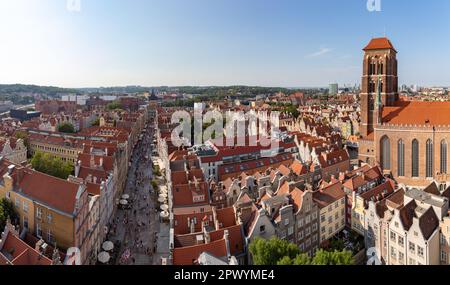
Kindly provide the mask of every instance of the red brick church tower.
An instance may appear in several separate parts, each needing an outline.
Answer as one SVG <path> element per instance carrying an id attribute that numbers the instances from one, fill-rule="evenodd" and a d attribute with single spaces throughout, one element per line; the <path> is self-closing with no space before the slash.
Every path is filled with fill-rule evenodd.
<path id="1" fill-rule="evenodd" d="M 388 38 L 376 38 L 371 40 L 369 44 L 363 49 L 365 53 L 364 56 L 362 84 L 362 89 L 360 94 L 361 100 L 361 120 L 360 133 L 363 138 L 370 139 L 375 127 L 379 121 L 381 124 L 381 111 L 383 106 L 393 106 L 399 100 L 398 89 L 397 61 L 396 56 L 397 52 Z M 381 98 L 381 102 L 382 106 L 377 107 L 377 93 Z"/>

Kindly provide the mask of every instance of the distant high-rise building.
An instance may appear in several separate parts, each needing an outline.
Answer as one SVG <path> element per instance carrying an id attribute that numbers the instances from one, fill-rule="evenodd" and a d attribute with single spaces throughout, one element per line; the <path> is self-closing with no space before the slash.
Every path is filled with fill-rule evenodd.
<path id="1" fill-rule="evenodd" d="M 337 95 L 339 90 L 338 84 L 336 83 L 332 83 L 334 84 L 330 84 L 329 87 L 329 94 L 332 95 Z"/>

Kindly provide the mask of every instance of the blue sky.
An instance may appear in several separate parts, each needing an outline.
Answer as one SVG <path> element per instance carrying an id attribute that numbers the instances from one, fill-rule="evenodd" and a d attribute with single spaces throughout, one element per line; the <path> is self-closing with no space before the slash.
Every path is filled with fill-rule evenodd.
<path id="1" fill-rule="evenodd" d="M 326 86 L 332 82 L 352 85 L 360 81 L 362 61 L 362 49 L 371 37 L 388 36 L 398 50 L 400 83 L 428 85 L 450 85 L 450 0 L 381 0 L 382 12 L 369 12 L 366 7 L 367 0 L 118 0 L 81 0 L 81 11 L 73 12 L 66 9 L 67 0 L 0 0 L 0 83 L 19 83 L 73 87 L 117 86 L 122 85 L 251 85 L 292 87 L 307 86 Z"/>

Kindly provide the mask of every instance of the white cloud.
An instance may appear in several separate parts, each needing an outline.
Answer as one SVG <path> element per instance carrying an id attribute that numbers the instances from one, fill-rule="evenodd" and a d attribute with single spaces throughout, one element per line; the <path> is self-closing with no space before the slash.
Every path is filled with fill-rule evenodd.
<path id="1" fill-rule="evenodd" d="M 329 53 L 333 51 L 333 49 L 324 47 L 320 48 L 317 52 L 315 52 L 306 56 L 306 58 L 312 58 L 322 56 Z"/>

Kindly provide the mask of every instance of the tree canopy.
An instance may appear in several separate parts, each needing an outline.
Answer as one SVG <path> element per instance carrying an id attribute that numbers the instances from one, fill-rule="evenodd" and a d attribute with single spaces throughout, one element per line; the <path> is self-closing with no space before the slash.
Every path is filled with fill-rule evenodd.
<path id="1" fill-rule="evenodd" d="M 253 259 L 253 263 L 256 265 L 275 265 L 285 257 L 290 259 L 294 259 L 300 252 L 299 248 L 294 244 L 288 242 L 284 240 L 279 239 L 275 238 L 268 240 L 257 238 L 251 243 L 249 249 L 252 255 Z"/>
<path id="2" fill-rule="evenodd" d="M 121 109 L 122 107 L 119 101 L 114 101 L 112 102 L 107 105 L 107 109 L 110 110 L 114 110 Z"/>
<path id="3" fill-rule="evenodd" d="M 29 138 L 27 132 L 23 131 L 16 131 L 15 133 L 15 137 L 18 139 L 22 139 L 24 143 L 24 145 L 28 148 L 26 149 L 30 149 L 29 140 Z"/>
<path id="4" fill-rule="evenodd" d="M 18 219 L 18 215 L 12 202 L 5 198 L 1 198 L 3 199 L 0 199 L 0 231 L 4 231 L 3 230 L 6 224 L 7 219 L 10 218 L 10 219 L 13 223 L 17 221 Z"/>
<path id="5" fill-rule="evenodd" d="M 46 153 L 36 152 L 32 159 L 31 158 L 31 163 L 34 169 L 40 172 L 46 173 L 46 174 L 63 179 L 67 179 L 74 171 L 74 167 L 72 163 L 66 162 L 59 158 L 50 155 Z"/>
<path id="6" fill-rule="evenodd" d="M 280 239 L 274 238 L 267 240 L 257 238 L 250 244 L 249 249 L 252 255 L 254 264 L 257 265 L 354 265 L 353 255 L 351 251 L 344 250 L 326 251 L 322 249 L 317 251 L 314 257 L 309 257 L 306 253 L 302 253 L 296 245 Z"/>
<path id="7" fill-rule="evenodd" d="M 75 129 L 73 125 L 70 123 L 66 122 L 61 124 L 58 126 L 58 131 L 64 133 L 75 133 Z"/>

